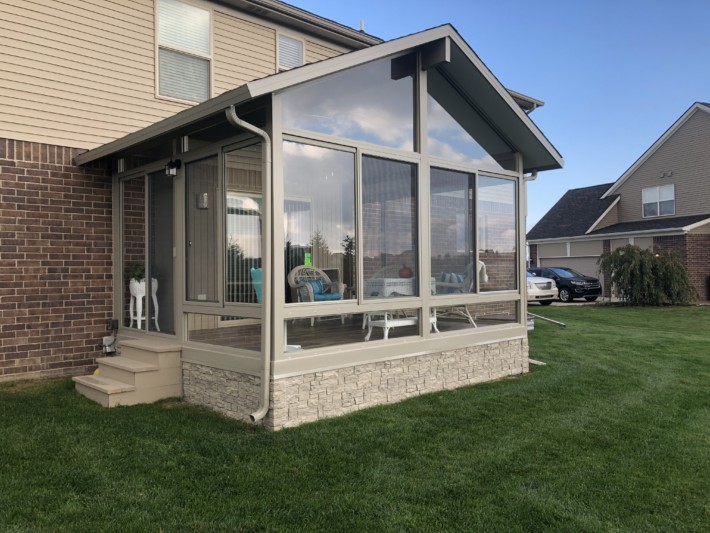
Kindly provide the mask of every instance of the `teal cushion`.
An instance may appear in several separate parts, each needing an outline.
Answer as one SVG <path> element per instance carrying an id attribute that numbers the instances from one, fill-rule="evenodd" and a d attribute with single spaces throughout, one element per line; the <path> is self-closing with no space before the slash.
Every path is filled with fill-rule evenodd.
<path id="1" fill-rule="evenodd" d="M 340 300 L 341 298 L 341 294 L 339 293 L 314 293 L 314 300 L 317 301 L 327 301 Z"/>

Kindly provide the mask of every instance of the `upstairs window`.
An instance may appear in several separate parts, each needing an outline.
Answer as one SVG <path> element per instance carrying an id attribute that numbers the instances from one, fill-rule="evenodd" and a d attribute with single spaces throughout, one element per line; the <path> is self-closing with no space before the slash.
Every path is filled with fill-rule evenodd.
<path id="1" fill-rule="evenodd" d="M 209 11 L 178 0 L 160 0 L 158 15 L 158 58 L 159 70 L 158 91 L 159 95 L 195 102 L 205 101 L 210 98 L 211 15 Z"/>
<path id="2" fill-rule="evenodd" d="M 298 67 L 304 64 L 304 46 L 303 41 L 279 34 L 278 39 L 278 70 L 281 71 L 287 70 Z"/>
<path id="3" fill-rule="evenodd" d="M 670 215 L 675 215 L 674 184 L 667 185 L 645 188 L 642 190 L 643 218 Z"/>

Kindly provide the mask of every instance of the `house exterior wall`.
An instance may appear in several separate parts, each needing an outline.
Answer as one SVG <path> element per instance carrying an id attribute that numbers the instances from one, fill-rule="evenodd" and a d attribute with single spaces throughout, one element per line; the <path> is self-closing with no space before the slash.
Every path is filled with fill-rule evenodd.
<path id="1" fill-rule="evenodd" d="M 597 224 L 593 229 L 597 230 L 619 223 L 619 215 L 618 206 L 614 206 Z"/>
<path id="2" fill-rule="evenodd" d="M 603 240 L 597 240 L 591 241 L 589 240 L 582 241 L 572 241 L 570 244 L 570 255 L 574 257 L 583 256 L 592 256 L 597 257 L 602 254 L 603 246 Z"/>
<path id="3" fill-rule="evenodd" d="M 674 252 L 687 267 L 690 281 L 695 289 L 700 300 L 710 300 L 710 235 L 698 234 L 687 234 L 683 235 L 654 237 L 654 250 L 663 253 Z"/>
<path id="4" fill-rule="evenodd" d="M 157 122 L 193 105 L 156 95 L 155 0 L 68 0 L 61 2 L 48 2 L 44 0 L 10 0 L 0 3 L 0 44 L 3 75 L 0 79 L 0 130 L 6 138 L 76 148 L 91 149 Z M 276 72 L 276 36 L 281 27 L 224 6 L 213 4 L 213 27 L 212 96 Z M 347 51 L 344 47 L 289 30 L 289 35 L 304 39 L 306 61 L 315 61 Z"/>
<path id="5" fill-rule="evenodd" d="M 527 338 L 517 338 L 498 342 L 476 345 L 454 350 L 430 353 L 274 379 L 271 384 L 271 395 L 270 409 L 264 424 L 267 429 L 277 430 L 344 414 L 378 405 L 395 403 L 416 396 L 521 374 L 529 372 L 528 347 Z M 247 421 L 249 414 L 257 409 L 260 378 L 240 373 L 185 362 L 183 369 L 184 397 L 186 401 L 208 407 L 230 417 Z"/>
<path id="6" fill-rule="evenodd" d="M 642 220 L 642 205 L 641 192 L 643 188 L 671 184 L 675 184 L 675 216 L 684 216 L 710 213 L 710 152 L 707 148 L 710 137 L 710 114 L 699 109 L 645 161 L 614 193 L 621 196 L 618 207 L 620 223 Z M 669 177 L 660 177 L 667 172 L 674 173 Z"/>
<path id="7" fill-rule="evenodd" d="M 555 242 L 557 243 L 542 244 L 538 244 L 538 257 L 565 257 L 568 255 L 566 242 Z"/>
<path id="8" fill-rule="evenodd" d="M 97 347 L 112 315 L 112 203 L 111 180 L 106 170 L 97 165 L 92 168 L 73 166 L 72 161 L 78 150 L 59 146 L 0 139 L 0 380 L 84 374 L 94 369 L 94 359 L 100 353 Z"/>

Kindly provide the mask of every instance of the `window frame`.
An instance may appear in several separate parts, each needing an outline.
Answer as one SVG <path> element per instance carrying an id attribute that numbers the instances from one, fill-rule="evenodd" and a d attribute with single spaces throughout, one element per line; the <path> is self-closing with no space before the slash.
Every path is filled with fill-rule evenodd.
<path id="1" fill-rule="evenodd" d="M 664 184 L 655 186 L 642 188 L 641 193 L 641 210 L 642 218 L 646 219 L 649 218 L 655 218 L 669 216 L 674 216 L 676 213 L 676 205 L 675 184 Z M 672 213 L 661 214 L 661 188 L 670 188 L 672 191 L 673 208 Z M 643 198 L 645 191 L 649 191 L 652 190 L 656 190 L 657 194 L 657 200 L 654 202 L 644 202 Z M 654 215 L 646 215 L 644 207 L 647 205 L 652 205 L 656 205 L 658 214 Z"/>
<path id="2" fill-rule="evenodd" d="M 154 31 L 155 83 L 155 98 L 181 103 L 198 104 L 202 102 L 200 101 L 161 94 L 160 89 L 160 50 L 163 49 L 191 57 L 202 59 L 208 61 L 207 98 L 205 101 L 213 98 L 214 58 L 214 10 L 209 6 L 201 2 L 186 0 L 172 0 L 205 11 L 209 14 L 209 28 L 208 33 L 210 53 L 207 55 L 194 51 L 170 45 L 161 44 L 159 31 L 160 15 L 160 3 L 164 0 L 157 0 L 154 4 Z"/>

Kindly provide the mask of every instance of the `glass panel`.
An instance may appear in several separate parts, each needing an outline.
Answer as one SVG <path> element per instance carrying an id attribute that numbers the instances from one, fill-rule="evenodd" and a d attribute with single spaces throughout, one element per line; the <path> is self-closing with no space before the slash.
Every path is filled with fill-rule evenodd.
<path id="1" fill-rule="evenodd" d="M 479 168 L 515 170 L 515 155 L 513 150 L 503 141 L 483 118 L 443 75 L 437 69 L 430 69 L 428 73 L 427 128 L 429 151 L 431 155 L 453 161 L 471 164 Z"/>
<path id="2" fill-rule="evenodd" d="M 150 197 L 149 220 L 150 254 L 150 276 L 149 287 L 147 292 L 151 297 L 147 304 L 150 309 L 151 317 L 148 328 L 152 331 L 161 331 L 167 333 L 175 333 L 174 304 L 174 257 L 173 253 L 174 241 L 174 178 L 165 176 L 164 172 L 157 172 L 149 176 Z"/>
<path id="3" fill-rule="evenodd" d="M 443 333 L 465 329 L 483 328 L 508 323 L 518 323 L 518 315 L 519 303 L 513 301 L 479 304 L 471 304 L 451 306 L 444 306 L 433 308 L 432 313 L 432 331 Z"/>
<path id="4" fill-rule="evenodd" d="M 354 297 L 356 284 L 355 259 L 356 232 L 355 227 L 355 154 L 325 148 L 284 141 L 284 222 L 286 271 L 289 275 L 286 302 L 334 301 Z"/>
<path id="5" fill-rule="evenodd" d="M 283 108 L 283 124 L 285 128 L 296 128 L 406 150 L 413 150 L 414 128 L 414 75 L 416 71 L 415 55 L 410 55 L 394 59 L 388 59 L 371 63 L 284 91 L 282 96 Z"/>
<path id="6" fill-rule="evenodd" d="M 418 295 L 417 282 L 418 265 L 417 224 L 417 167 L 413 164 L 365 156 L 362 159 L 362 197 L 363 243 L 364 295 L 365 299 Z"/>
<path id="7" fill-rule="evenodd" d="M 145 176 L 122 181 L 122 232 L 123 254 L 123 326 L 146 330 L 145 312 L 144 314 L 146 242 L 145 212 L 146 208 L 145 197 Z"/>
<path id="8" fill-rule="evenodd" d="M 667 185 L 659 187 L 658 197 L 659 201 L 663 202 L 674 199 L 674 185 Z"/>
<path id="9" fill-rule="evenodd" d="M 516 182 L 509 180 L 484 176 L 479 176 L 478 209 L 479 260 L 482 264 L 479 275 L 481 283 L 481 291 L 512 290 L 517 288 L 516 277 L 517 269 Z"/>
<path id="10" fill-rule="evenodd" d="M 225 301 L 231 303 L 261 303 L 262 251 L 262 146 L 258 144 L 230 152 L 225 154 L 226 210 L 226 290 Z"/>
<path id="11" fill-rule="evenodd" d="M 284 330 L 286 341 L 285 351 L 294 352 L 302 350 L 329 347 L 373 341 L 378 341 L 396 338 L 420 336 L 419 325 L 420 309 L 399 309 L 352 315 L 337 315 L 298 319 L 284 322 Z"/>
<path id="12" fill-rule="evenodd" d="M 160 0 L 159 5 L 158 30 L 160 44 L 169 46 L 192 52 L 210 55 L 210 12 L 192 5 L 176 0 Z"/>
<path id="13" fill-rule="evenodd" d="M 161 95 L 197 102 L 201 102 L 209 99 L 210 61 L 205 59 L 162 48 L 159 51 L 159 91 Z"/>
<path id="14" fill-rule="evenodd" d="M 219 300 L 218 266 L 219 256 L 217 239 L 218 217 L 217 202 L 222 200 L 218 198 L 218 178 L 217 155 L 206 159 L 190 163 L 185 166 L 186 186 L 186 292 L 188 301 L 210 301 L 215 302 Z"/>
<path id="15" fill-rule="evenodd" d="M 670 200 L 664 201 L 659 202 L 659 215 L 670 215 L 674 214 L 674 200 Z"/>
<path id="16" fill-rule="evenodd" d="M 643 204 L 643 216 L 646 217 L 651 217 L 658 216 L 658 204 L 659 203 L 656 202 L 652 203 L 647 203 Z"/>
<path id="17" fill-rule="evenodd" d="M 227 347 L 256 352 L 261 352 L 261 335 L 262 331 L 261 320 L 257 318 L 231 317 L 188 313 L 188 341 Z"/>
<path id="18" fill-rule="evenodd" d="M 460 172 L 431 168 L 431 200 L 431 268 L 432 276 L 435 280 L 435 295 L 476 292 L 477 283 L 473 264 L 475 260 L 474 235 L 474 175 Z"/>

